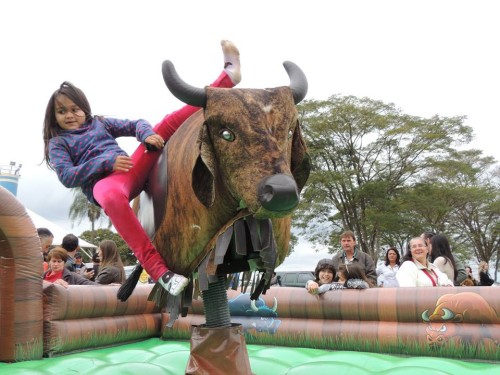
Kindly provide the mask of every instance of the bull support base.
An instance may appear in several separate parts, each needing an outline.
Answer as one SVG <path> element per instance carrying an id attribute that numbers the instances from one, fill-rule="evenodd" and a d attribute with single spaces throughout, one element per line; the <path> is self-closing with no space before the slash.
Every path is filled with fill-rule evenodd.
<path id="1" fill-rule="evenodd" d="M 245 339 L 243 333 L 243 327 L 239 324 L 231 324 L 231 327 L 221 328 L 208 328 L 203 325 L 195 326 L 194 324 L 191 328 L 190 355 L 185 374 L 208 375 L 227 374 L 252 375 Z"/>

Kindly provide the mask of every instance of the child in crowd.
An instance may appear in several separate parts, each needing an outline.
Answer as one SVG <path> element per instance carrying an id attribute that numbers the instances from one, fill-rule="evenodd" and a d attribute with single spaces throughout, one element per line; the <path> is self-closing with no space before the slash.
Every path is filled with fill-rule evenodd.
<path id="1" fill-rule="evenodd" d="M 350 289 L 365 289 L 369 288 L 373 286 L 371 282 L 367 277 L 365 273 L 361 267 L 354 263 L 349 264 L 340 264 L 337 274 L 338 278 L 338 282 L 345 288 Z M 341 289 L 340 287 L 336 289 Z"/>
<path id="2" fill-rule="evenodd" d="M 74 272 L 71 271 L 64 266 L 68 258 L 68 254 L 66 250 L 61 247 L 56 247 L 48 253 L 49 270 L 43 274 L 43 279 L 46 281 L 61 285 L 61 286 L 66 287 L 69 285 L 99 285 Z"/>
<path id="3" fill-rule="evenodd" d="M 314 272 L 315 276 L 315 280 L 309 280 L 306 284 L 306 288 L 309 293 L 314 295 L 321 294 L 333 289 L 337 289 L 343 285 L 333 282 L 336 274 L 333 261 L 330 259 L 321 259 L 318 263 Z"/>
<path id="4" fill-rule="evenodd" d="M 55 170 L 60 181 L 68 188 L 81 187 L 89 201 L 102 207 L 117 231 L 132 250 L 143 267 L 154 280 L 160 283 L 165 290 L 172 295 L 179 295 L 189 282 L 188 278 L 170 271 L 161 256 L 140 224 L 129 203 L 134 198 L 142 191 L 150 170 L 156 162 L 164 145 L 183 122 L 200 109 L 187 105 L 167 116 L 153 128 L 146 120 L 122 120 L 93 115 L 88 101 L 83 91 L 68 82 L 63 82 L 50 98 L 46 109 L 43 133 L 45 147 L 44 158 L 49 168 Z M 231 88 L 241 80 L 238 48 L 228 41 L 221 41 L 224 57 L 224 70 L 211 86 L 215 87 Z M 118 145 L 115 139 L 122 136 L 135 136 L 141 143 L 131 157 Z"/>
<path id="5" fill-rule="evenodd" d="M 470 266 L 466 266 L 465 268 L 466 270 L 467 276 L 466 280 L 463 281 L 461 285 L 464 286 L 478 286 L 479 284 L 475 278 L 473 274 L 472 269 Z"/>

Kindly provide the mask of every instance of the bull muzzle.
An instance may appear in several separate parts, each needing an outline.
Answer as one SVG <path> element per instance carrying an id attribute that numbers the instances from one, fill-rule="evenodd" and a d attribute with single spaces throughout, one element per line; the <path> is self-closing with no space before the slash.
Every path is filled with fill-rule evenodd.
<path id="1" fill-rule="evenodd" d="M 262 207 L 269 211 L 278 212 L 285 211 L 289 211 L 293 209 L 298 205 L 299 197 L 298 189 L 294 179 L 288 175 L 282 174 L 277 174 L 264 178 L 259 185 L 257 192 Z"/>

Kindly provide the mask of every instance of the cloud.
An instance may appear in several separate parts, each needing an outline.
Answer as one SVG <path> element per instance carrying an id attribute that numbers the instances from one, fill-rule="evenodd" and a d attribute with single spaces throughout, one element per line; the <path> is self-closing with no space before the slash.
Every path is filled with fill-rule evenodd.
<path id="1" fill-rule="evenodd" d="M 314 271 L 315 268 L 319 260 L 326 258 L 332 258 L 334 254 L 329 254 L 326 247 L 319 247 L 315 249 L 312 244 L 305 240 L 301 239 L 297 245 L 295 250 L 286 258 L 280 266 L 275 269 L 279 272 L 284 271 Z"/>
<path id="2" fill-rule="evenodd" d="M 286 85 L 290 82 L 281 63 L 286 60 L 294 61 L 305 71 L 309 82 L 309 92 L 306 99 L 326 99 L 333 94 L 354 95 L 394 103 L 406 113 L 426 117 L 467 115 L 466 124 L 474 128 L 477 140 L 471 145 L 500 160 L 500 149 L 491 131 L 500 125 L 496 111 L 500 81 L 500 53 L 497 47 L 500 31 L 496 1 L 473 2 L 457 0 L 429 1 L 342 1 L 306 2 L 295 0 L 238 2 L 230 4 L 222 0 L 178 2 L 152 1 L 139 3 L 131 0 L 87 0 L 63 1 L 20 0 L 13 2 L 0 2 L 0 32 L 3 36 L 0 66 L 0 100 L 2 104 L 2 126 L 0 132 L 0 165 L 15 161 L 24 165 L 19 187 L 19 198 L 28 208 L 59 223 L 66 221 L 72 195 L 45 166 L 38 166 L 43 156 L 42 127 L 46 104 L 52 92 L 65 80 L 72 81 L 86 92 L 94 113 L 119 118 L 144 118 L 155 123 L 182 104 L 167 91 L 161 76 L 161 62 L 166 59 L 172 60 L 182 78 L 192 85 L 202 87 L 219 73 L 222 62 L 219 43 L 221 39 L 232 39 L 240 48 L 243 73 L 242 87 L 262 88 Z M 135 148 L 134 140 L 123 142 L 129 153 Z"/>
<path id="3" fill-rule="evenodd" d="M 73 195 L 71 190 L 64 187 L 58 180 L 54 172 L 50 173 L 45 167 L 41 168 L 34 166 L 23 167 L 21 170 L 21 176 L 19 180 L 17 196 L 18 200 L 26 207 L 38 214 L 65 228 L 71 229 L 79 235 L 82 231 L 91 229 L 88 220 L 83 220 L 81 224 L 75 223 L 74 227 L 69 220 L 69 210 L 70 206 L 73 201 Z"/>

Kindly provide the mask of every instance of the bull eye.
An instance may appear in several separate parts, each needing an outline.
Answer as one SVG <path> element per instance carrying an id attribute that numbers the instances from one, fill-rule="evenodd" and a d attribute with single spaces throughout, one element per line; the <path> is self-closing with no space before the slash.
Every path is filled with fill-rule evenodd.
<path id="1" fill-rule="evenodd" d="M 235 140 L 235 136 L 233 132 L 226 128 L 222 129 L 221 129 L 219 133 L 219 136 L 226 141 L 231 142 L 232 142 Z"/>
<path id="2" fill-rule="evenodd" d="M 291 139 L 293 136 L 294 131 L 293 129 L 289 129 L 288 132 L 288 139 Z"/>

